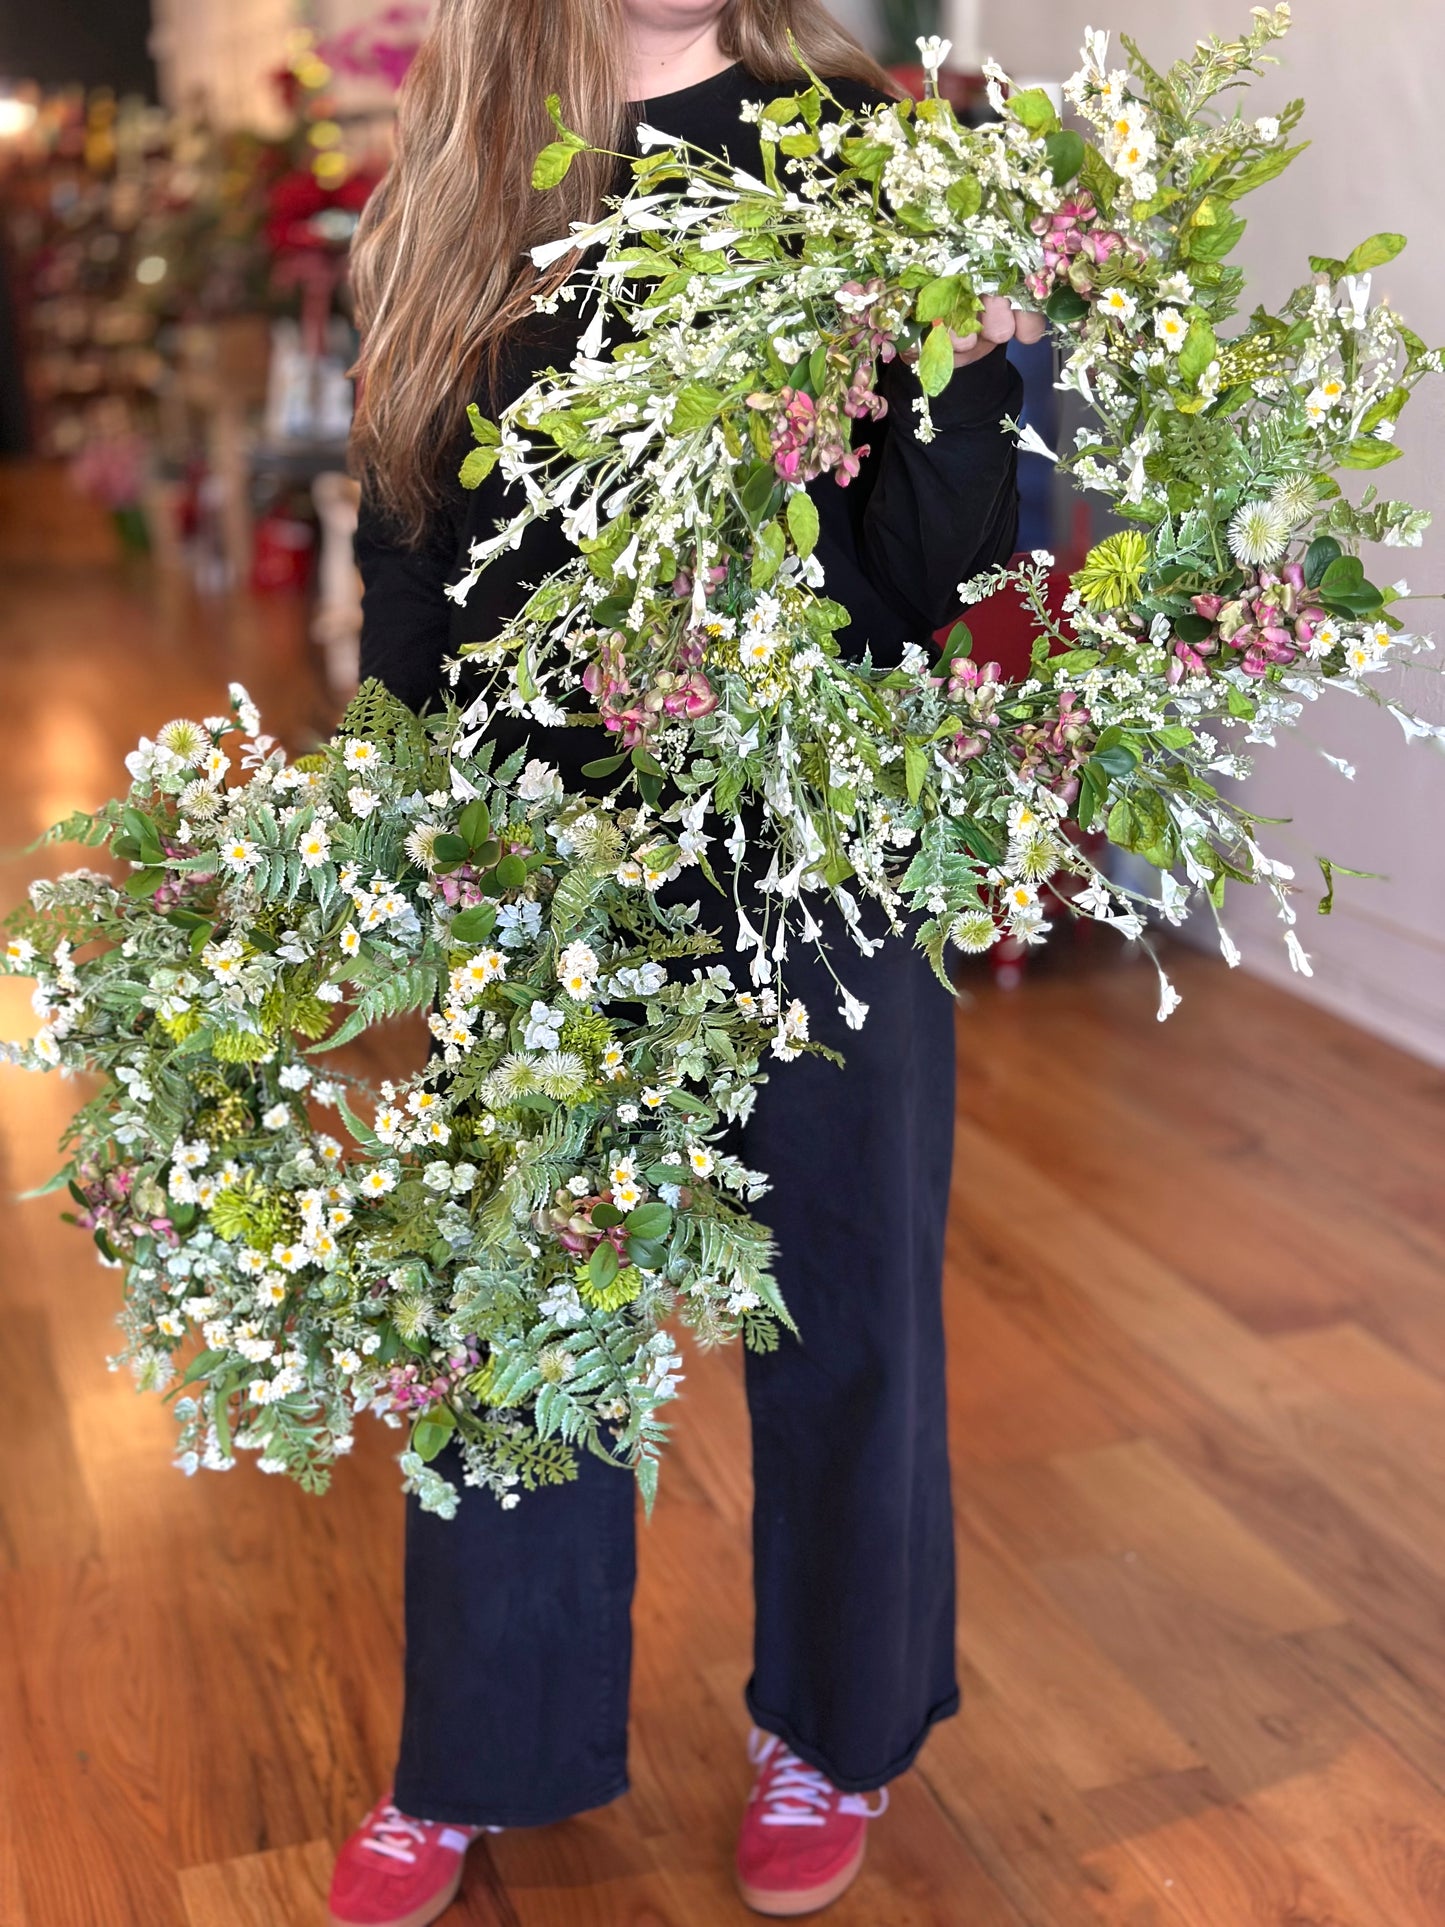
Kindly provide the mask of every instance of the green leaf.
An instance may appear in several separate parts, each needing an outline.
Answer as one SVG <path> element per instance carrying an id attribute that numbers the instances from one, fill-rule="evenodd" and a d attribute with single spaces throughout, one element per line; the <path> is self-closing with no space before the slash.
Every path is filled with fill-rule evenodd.
<path id="1" fill-rule="evenodd" d="M 1344 554 L 1341 545 L 1333 536 L 1324 535 L 1313 539 L 1307 551 L 1304 563 L 1305 581 L 1310 588 L 1318 588 L 1327 569 Z"/>
<path id="2" fill-rule="evenodd" d="M 947 329 L 940 324 L 932 327 L 925 338 L 917 369 L 921 386 L 928 396 L 936 397 L 948 387 L 954 372 L 954 355 L 952 339 Z"/>
<path id="3" fill-rule="evenodd" d="M 968 625 L 960 619 L 950 631 L 935 671 L 940 676 L 946 676 L 955 660 L 972 655 L 973 637 Z"/>
<path id="4" fill-rule="evenodd" d="M 797 554 L 805 559 L 816 549 L 820 534 L 820 521 L 819 512 L 811 496 L 803 489 L 789 497 L 786 513 L 787 525 Z"/>
<path id="5" fill-rule="evenodd" d="M 1402 449 L 1393 443 L 1381 441 L 1372 436 L 1362 435 L 1355 438 L 1339 458 L 1341 466 L 1353 470 L 1371 470 L 1383 467 L 1399 459 L 1403 453 Z"/>
<path id="6" fill-rule="evenodd" d="M 491 838 L 492 826 L 490 810 L 484 799 L 479 797 L 472 800 L 462 811 L 458 823 L 458 831 L 472 850 L 477 850 Z"/>
<path id="7" fill-rule="evenodd" d="M 1305 142 L 1290 148 L 1277 148 L 1257 159 L 1231 180 L 1223 184 L 1221 191 L 1233 199 L 1254 191 L 1281 175 L 1311 143 Z"/>
<path id="8" fill-rule="evenodd" d="M 434 857 L 440 865 L 454 867 L 466 862 L 471 854 L 469 845 L 460 837 L 451 833 L 442 833 L 436 837 L 433 846 Z"/>
<path id="9" fill-rule="evenodd" d="M 532 176 L 532 185 L 535 190 L 546 191 L 558 186 L 566 177 L 576 156 L 583 144 L 574 136 L 565 136 L 541 149 L 535 161 Z"/>
<path id="10" fill-rule="evenodd" d="M 1038 135 L 1051 133 L 1059 127 L 1058 115 L 1047 93 L 1041 87 L 1019 91 L 1010 97 L 1007 103 L 1007 112 L 1032 133 Z"/>
<path id="11" fill-rule="evenodd" d="M 649 1182 L 657 1184 L 664 1183 L 675 1183 L 680 1185 L 689 1182 L 693 1175 L 688 1168 L 679 1165 L 660 1163 L 647 1168 L 646 1175 Z"/>
<path id="12" fill-rule="evenodd" d="M 460 483 L 466 489 L 473 490 L 481 486 L 488 478 L 496 467 L 500 454 L 498 448 L 482 447 L 470 451 L 463 460 L 459 472 Z"/>
<path id="13" fill-rule="evenodd" d="M 916 317 L 920 324 L 928 325 L 946 320 L 955 307 L 959 288 L 963 281 L 962 276 L 950 275 L 929 280 L 920 288 L 916 300 Z"/>
<path id="14" fill-rule="evenodd" d="M 624 1222 L 629 1235 L 650 1241 L 665 1238 L 671 1229 L 673 1222 L 673 1212 L 667 1204 L 659 1201 L 652 1201 L 639 1206 L 630 1212 Z"/>
<path id="15" fill-rule="evenodd" d="M 678 393 L 670 422 L 670 429 L 673 434 L 680 435 L 708 428 L 716 418 L 725 400 L 720 391 L 700 382 L 687 383 Z"/>
<path id="16" fill-rule="evenodd" d="M 1045 312 L 1051 321 L 1066 326 L 1083 319 L 1089 312 L 1089 302 L 1072 287 L 1062 286 L 1051 293 L 1045 304 Z"/>
<path id="17" fill-rule="evenodd" d="M 148 868 L 131 874 L 124 882 L 122 887 L 126 895 L 138 899 L 151 895 L 166 882 L 166 871 L 161 868 Z"/>
<path id="18" fill-rule="evenodd" d="M 598 1230 L 604 1231 L 620 1225 L 624 1219 L 624 1213 L 611 1203 L 603 1202 L 594 1207 L 591 1214 L 591 1221 Z"/>
<path id="19" fill-rule="evenodd" d="M 1177 360 L 1181 377 L 1192 385 L 1197 383 L 1218 355 L 1218 343 L 1213 328 L 1203 318 L 1192 322 Z"/>
<path id="20" fill-rule="evenodd" d="M 502 858 L 497 867 L 497 878 L 500 885 L 504 890 L 513 891 L 524 888 L 528 879 L 528 873 L 525 861 L 518 854 L 512 853 Z"/>
<path id="21" fill-rule="evenodd" d="M 750 578 L 753 589 L 764 589 L 778 574 L 787 553 L 787 537 L 781 524 L 774 519 L 761 529 L 756 536 Z"/>
<path id="22" fill-rule="evenodd" d="M 468 407 L 468 419 L 474 439 L 478 444 L 490 446 L 499 446 L 501 441 L 501 432 L 497 425 L 483 415 L 477 403 L 473 402 Z"/>
<path id="23" fill-rule="evenodd" d="M 1187 234 L 1192 259 L 1210 262 L 1221 262 L 1232 252 L 1242 238 L 1247 224 L 1243 218 L 1227 215 L 1211 224 L 1195 227 Z"/>
<path id="24" fill-rule="evenodd" d="M 1348 555 L 1339 555 L 1324 568 L 1317 586 L 1327 595 L 1347 596 L 1357 592 L 1363 587 L 1365 579 L 1363 563 L 1356 557 Z"/>
<path id="25" fill-rule="evenodd" d="M 458 944 L 467 945 L 484 942 L 492 935 L 497 919 L 497 910 L 492 904 L 481 904 L 463 911 L 451 923 L 448 934 L 451 941 Z"/>
<path id="26" fill-rule="evenodd" d="M 966 174 L 953 182 L 946 191 L 945 202 L 951 214 L 960 222 L 967 221 L 977 214 L 982 204 L 982 185 L 974 175 Z"/>
<path id="27" fill-rule="evenodd" d="M 416 1422 L 411 1435 L 411 1447 L 425 1463 L 430 1463 L 438 1457 L 453 1435 L 456 1422 L 454 1414 L 448 1406 L 437 1406 Z"/>
<path id="28" fill-rule="evenodd" d="M 751 526 L 758 527 L 771 513 L 778 485 L 775 471 L 770 460 L 757 464 L 739 490 L 740 498 Z"/>
<path id="29" fill-rule="evenodd" d="M 1344 261 L 1344 272 L 1352 275 L 1366 272 L 1391 261 L 1407 247 L 1407 237 L 1399 233 L 1381 232 L 1370 237 L 1358 245 Z"/>
<path id="30" fill-rule="evenodd" d="M 909 740 L 905 747 L 905 777 L 909 802 L 915 805 L 919 800 L 927 778 L 930 760 L 927 751 L 919 744 Z"/>
<path id="31" fill-rule="evenodd" d="M 589 1277 L 594 1288 L 602 1292 L 615 1281 L 621 1269 L 621 1262 L 615 1247 L 609 1242 L 605 1241 L 594 1250 L 588 1265 Z"/>
<path id="32" fill-rule="evenodd" d="M 1085 142 L 1079 134 L 1072 130 L 1057 130 L 1046 136 L 1045 145 L 1055 186 L 1063 187 L 1077 177 L 1084 164 Z"/>
<path id="33" fill-rule="evenodd" d="M 603 780 L 619 771 L 629 760 L 625 752 L 609 757 L 595 760 L 583 766 L 582 774 L 590 780 Z"/>

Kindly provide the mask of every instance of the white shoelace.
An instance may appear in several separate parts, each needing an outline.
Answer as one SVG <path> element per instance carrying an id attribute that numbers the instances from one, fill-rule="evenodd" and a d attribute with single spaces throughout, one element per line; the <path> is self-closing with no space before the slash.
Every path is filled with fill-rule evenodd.
<path id="1" fill-rule="evenodd" d="M 887 1788 L 878 1789 L 878 1805 L 870 1806 L 867 1795 L 841 1794 L 823 1773 L 807 1765 L 775 1736 L 754 1730 L 749 1739 L 749 1758 L 756 1766 L 770 1769 L 759 1796 L 763 1805 L 762 1824 L 773 1826 L 823 1826 L 836 1802 L 837 1813 L 872 1819 L 879 1817 L 888 1807 L 889 1796 Z"/>
<path id="2" fill-rule="evenodd" d="M 366 1835 L 362 1844 L 369 1849 L 388 1858 L 411 1865 L 416 1861 L 415 1847 L 426 1842 L 426 1826 L 402 1814 L 394 1805 L 387 1805 L 381 1812 L 376 1822 Z"/>

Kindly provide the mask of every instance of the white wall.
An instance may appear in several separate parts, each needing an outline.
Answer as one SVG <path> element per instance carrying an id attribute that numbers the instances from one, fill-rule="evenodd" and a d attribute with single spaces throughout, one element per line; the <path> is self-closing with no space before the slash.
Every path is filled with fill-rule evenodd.
<path id="1" fill-rule="evenodd" d="M 1358 868 L 1390 873 L 1386 883 L 1342 880 L 1331 919 L 1303 910 L 1300 931 L 1317 969 L 1312 980 L 1293 978 L 1276 939 L 1277 927 L 1264 897 L 1240 889 L 1228 918 L 1246 953 L 1247 965 L 1438 1062 L 1445 1062 L 1445 758 L 1427 743 L 1408 746 L 1393 720 L 1341 698 L 1318 706 L 1306 719 L 1308 736 L 1357 765 L 1357 779 L 1347 784 L 1298 737 L 1259 753 L 1251 795 L 1262 814 L 1294 816 L 1292 829 L 1272 832 L 1273 847 L 1306 874 L 1316 851 Z M 1309 109 L 1303 133 L 1315 143 L 1286 176 L 1241 205 L 1251 222 L 1242 252 L 1252 275 L 1249 297 L 1275 302 L 1307 274 L 1308 253 L 1343 255 L 1362 237 L 1386 227 L 1412 236 L 1409 250 L 1377 277 L 1377 286 L 1432 343 L 1445 337 L 1439 243 L 1441 77 L 1445 72 L 1445 7 L 1437 0 L 1389 0 L 1365 9 L 1355 0 L 1295 0 L 1295 29 L 1282 46 L 1282 66 L 1256 89 L 1261 109 L 1302 94 Z M 1179 56 L 1203 32 L 1235 33 L 1248 21 L 1246 0 L 982 0 L 984 47 L 1014 73 L 1068 75 L 1086 24 L 1131 32 L 1157 66 Z M 1420 392 L 1401 422 L 1405 458 L 1378 474 L 1387 492 L 1433 508 L 1440 520 L 1421 551 L 1381 551 L 1372 558 L 1378 581 L 1408 580 L 1416 592 L 1445 592 L 1445 380 Z M 1410 679 L 1412 705 L 1445 721 L 1445 684 L 1418 673 Z M 1445 603 L 1424 603 L 1415 621 L 1445 642 Z"/>

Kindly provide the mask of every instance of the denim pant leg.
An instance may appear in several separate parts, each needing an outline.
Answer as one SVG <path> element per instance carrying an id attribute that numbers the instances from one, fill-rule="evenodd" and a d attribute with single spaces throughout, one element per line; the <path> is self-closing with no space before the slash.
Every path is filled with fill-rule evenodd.
<path id="1" fill-rule="evenodd" d="M 446 1522 L 409 1503 L 407 1523 L 405 1712 L 394 1799 L 404 1813 L 454 1824 L 516 1827 L 547 1824 L 606 1803 L 627 1790 L 627 1728 L 631 1654 L 631 1604 L 635 1574 L 635 1483 L 630 1474 L 583 1453 L 576 1483 L 524 1495 L 516 1508 L 505 1512 L 488 1493 L 466 1490 L 456 1518 Z M 462 1470 L 454 1451 L 437 1468 L 459 1484 Z"/>
<path id="2" fill-rule="evenodd" d="M 753 1718 L 849 1792 L 874 1788 L 908 1768 L 933 1722 L 956 1711 L 954 1553 L 949 1478 L 941 1286 L 955 1114 L 953 1002 L 912 944 L 894 938 L 870 961 L 830 930 L 839 976 L 872 1008 L 862 1031 L 848 1031 L 837 1013 L 838 994 L 824 968 L 804 953 L 788 962 L 788 989 L 809 1005 L 814 1036 L 847 1056 L 843 1071 L 817 1056 L 775 1067 L 746 1131 L 743 1155 L 774 1180 L 758 1211 L 779 1240 L 778 1278 L 801 1337 L 784 1336 L 776 1354 L 747 1356 L 755 1478 L 756 1652 L 748 1699 Z"/>

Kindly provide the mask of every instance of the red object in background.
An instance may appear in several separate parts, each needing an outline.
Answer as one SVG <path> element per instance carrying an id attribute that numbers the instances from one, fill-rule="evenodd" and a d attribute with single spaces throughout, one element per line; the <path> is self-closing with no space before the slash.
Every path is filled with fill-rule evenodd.
<path id="1" fill-rule="evenodd" d="M 1021 681 L 1029 677 L 1032 648 L 1036 633 L 1032 612 L 1015 591 L 1005 590 L 969 607 L 962 615 L 974 639 L 970 656 L 980 666 L 990 661 L 999 663 L 1005 682 Z M 1048 602 L 1051 611 L 1057 618 L 1069 589 L 1070 575 L 1060 568 L 1049 573 Z M 936 633 L 940 645 L 945 641 L 953 625 L 949 623 Z"/>
<path id="2" fill-rule="evenodd" d="M 272 513 L 261 518 L 255 526 L 251 587 L 257 593 L 302 592 L 309 583 L 315 548 L 315 529 L 308 523 L 282 513 Z"/>
<path id="3" fill-rule="evenodd" d="M 968 608 L 963 617 L 973 637 L 972 660 L 979 665 L 998 662 L 1005 682 L 1023 681 L 1031 674 L 1031 653 L 1037 632 L 1032 612 L 1015 591 L 1006 590 Z M 1029 946 L 1005 934 L 987 954 L 994 980 L 1001 989 L 1012 990 L 1020 987 L 1033 956 Z M 1047 602 L 1051 612 L 1057 620 L 1070 587 L 1071 570 L 1057 567 L 1049 572 Z M 1056 926 L 1064 918 L 1067 899 L 1082 887 L 1078 879 L 1070 878 L 1050 887 L 1046 895 L 1059 900 L 1051 906 Z M 1096 833 L 1084 836 L 1075 831 L 1075 840 L 1097 860 L 1106 840 Z M 1078 941 L 1089 941 L 1094 927 L 1087 921 L 1067 920 Z M 952 628 L 952 623 L 936 632 L 941 647 Z"/>
<path id="4" fill-rule="evenodd" d="M 294 169 L 279 180 L 270 188 L 265 234 L 269 246 L 276 255 L 294 251 L 344 252 L 356 221 L 380 178 L 376 172 L 358 169 L 333 189 L 322 185 L 310 169 Z M 343 216 L 333 225 L 325 216 Z"/>

